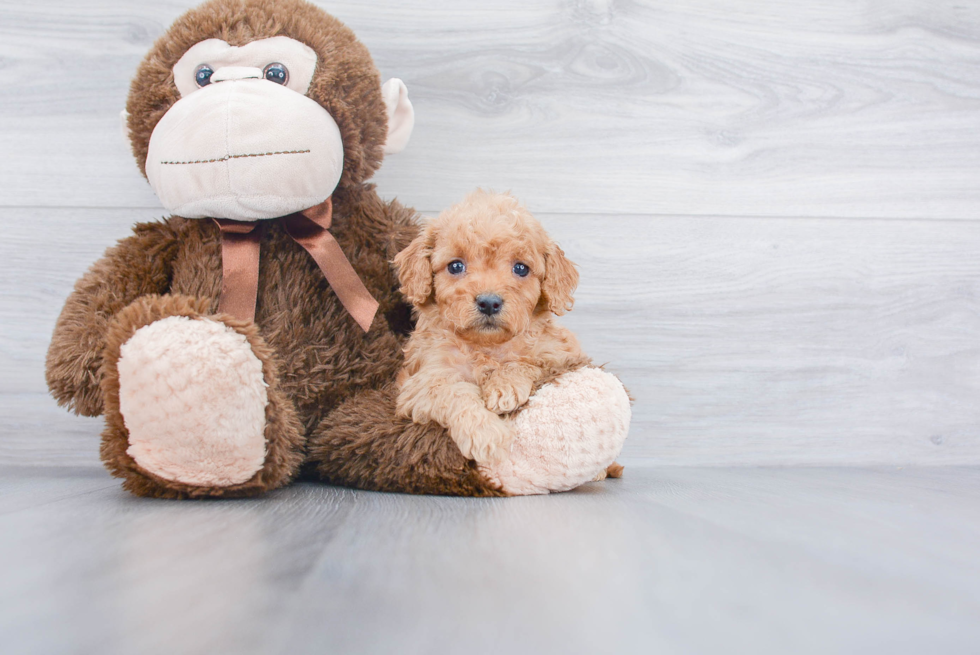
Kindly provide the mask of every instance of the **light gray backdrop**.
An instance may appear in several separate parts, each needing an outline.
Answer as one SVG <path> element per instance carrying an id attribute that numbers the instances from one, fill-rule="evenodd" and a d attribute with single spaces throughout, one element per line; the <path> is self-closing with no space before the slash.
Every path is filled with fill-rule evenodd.
<path id="1" fill-rule="evenodd" d="M 676 2 L 509 0 L 455 2 L 376 0 L 319 3 L 351 26 L 372 51 L 383 76 L 405 79 L 417 111 L 417 129 L 406 152 L 390 158 L 376 178 L 380 191 L 431 216 L 477 186 L 512 191 L 527 203 L 581 268 L 577 308 L 565 319 L 596 358 L 622 377 L 636 398 L 634 425 L 623 458 L 666 464 L 980 464 L 980 3 L 948 0 L 830 1 L 817 3 L 708 0 Z M 134 222 L 164 215 L 122 139 L 118 116 L 137 65 L 153 41 L 192 1 L 55 0 L 0 3 L 0 413 L 0 463 L 96 465 L 100 420 L 70 417 L 46 396 L 42 359 L 55 318 L 75 279 Z"/>

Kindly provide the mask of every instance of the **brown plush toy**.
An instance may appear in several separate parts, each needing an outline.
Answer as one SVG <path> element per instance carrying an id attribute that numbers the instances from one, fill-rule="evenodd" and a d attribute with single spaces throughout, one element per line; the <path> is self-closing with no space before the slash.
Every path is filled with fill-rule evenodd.
<path id="1" fill-rule="evenodd" d="M 339 21 L 303 0 L 212 0 L 180 17 L 147 55 L 133 81 L 127 106 L 127 126 L 138 165 L 172 216 L 160 222 L 139 224 L 77 283 L 56 325 L 47 360 L 47 383 L 58 402 L 85 416 L 106 415 L 100 455 L 108 468 L 134 494 L 170 498 L 254 495 L 286 484 L 303 470 L 327 482 L 377 490 L 470 495 L 505 495 L 571 488 L 595 476 L 618 454 L 625 434 L 622 387 L 584 388 L 560 401 L 584 405 L 598 423 L 589 430 L 563 427 L 572 452 L 559 448 L 543 459 L 555 484 L 536 485 L 519 465 L 503 478 L 466 459 L 441 427 L 395 418 L 393 385 L 413 319 L 390 261 L 420 233 L 415 214 L 398 203 L 382 201 L 368 181 L 386 152 L 397 152 L 407 141 L 414 118 L 404 85 L 396 79 L 383 85 L 367 51 Z M 575 462 L 575 475 L 553 474 L 575 456 L 576 440 L 595 440 L 595 434 L 606 435 L 603 452 Z"/>

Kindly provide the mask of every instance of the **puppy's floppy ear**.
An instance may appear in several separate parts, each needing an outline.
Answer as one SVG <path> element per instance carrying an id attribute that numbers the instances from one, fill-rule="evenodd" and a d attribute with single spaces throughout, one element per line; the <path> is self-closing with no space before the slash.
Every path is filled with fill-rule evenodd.
<path id="1" fill-rule="evenodd" d="M 561 315 L 572 308 L 574 302 L 573 293 L 577 286 L 579 279 L 579 275 L 574 265 L 565 255 L 561 248 L 552 241 L 548 246 L 545 256 L 545 274 L 541 284 L 542 294 L 542 299 L 548 310 L 557 315 Z"/>
<path id="2" fill-rule="evenodd" d="M 432 279 L 431 256 L 435 241 L 435 229 L 430 223 L 423 230 L 411 243 L 410 245 L 395 256 L 394 263 L 398 270 L 398 278 L 401 285 L 400 290 L 411 303 L 416 306 L 422 306 L 428 301 L 432 293 Z"/>

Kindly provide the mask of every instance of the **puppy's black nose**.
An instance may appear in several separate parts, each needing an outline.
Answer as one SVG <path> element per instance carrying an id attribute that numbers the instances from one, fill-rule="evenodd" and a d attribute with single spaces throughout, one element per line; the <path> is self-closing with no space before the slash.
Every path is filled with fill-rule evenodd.
<path id="1" fill-rule="evenodd" d="M 503 300 L 500 296 L 493 294 L 480 294 L 475 299 L 478 308 L 481 313 L 487 316 L 491 316 L 500 312 L 503 304 Z"/>

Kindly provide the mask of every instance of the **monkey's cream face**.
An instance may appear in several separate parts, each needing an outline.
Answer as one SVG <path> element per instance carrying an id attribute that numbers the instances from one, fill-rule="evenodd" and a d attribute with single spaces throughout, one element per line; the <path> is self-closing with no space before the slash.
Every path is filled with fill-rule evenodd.
<path id="1" fill-rule="evenodd" d="M 309 46 L 280 35 L 235 47 L 215 38 L 202 41 L 190 48 L 173 68 L 174 82 L 182 97 L 158 121 L 150 138 L 145 170 L 148 179 L 164 206 L 174 214 L 188 218 L 228 218 L 238 220 L 257 220 L 283 216 L 318 205 L 331 196 L 343 173 L 344 145 L 335 119 L 317 102 L 306 96 L 316 68 L 317 55 Z M 410 106 L 406 94 L 395 92 L 395 101 Z"/>

